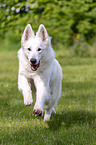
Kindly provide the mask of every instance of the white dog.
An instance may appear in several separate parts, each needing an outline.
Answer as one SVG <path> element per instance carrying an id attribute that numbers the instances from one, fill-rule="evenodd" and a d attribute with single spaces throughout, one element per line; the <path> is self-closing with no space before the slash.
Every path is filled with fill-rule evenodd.
<path id="1" fill-rule="evenodd" d="M 30 24 L 29 23 L 26 27 L 22 36 L 21 43 L 21 47 L 18 52 L 19 64 L 18 84 L 18 87 L 21 92 L 22 92 L 24 99 L 24 104 L 27 105 L 31 105 L 33 101 L 32 96 L 31 85 L 31 81 L 33 78 L 36 89 L 36 102 L 34 107 L 33 114 L 36 116 L 40 116 L 42 115 L 44 110 L 45 110 L 44 121 L 48 121 L 50 119 L 51 113 L 56 113 L 54 108 L 56 105 L 59 98 L 61 94 L 62 82 L 62 69 L 60 65 L 56 59 L 55 60 L 55 55 L 53 50 L 51 46 L 51 39 L 48 35 L 46 28 L 41 24 L 39 27 L 38 31 L 35 36 Z"/>

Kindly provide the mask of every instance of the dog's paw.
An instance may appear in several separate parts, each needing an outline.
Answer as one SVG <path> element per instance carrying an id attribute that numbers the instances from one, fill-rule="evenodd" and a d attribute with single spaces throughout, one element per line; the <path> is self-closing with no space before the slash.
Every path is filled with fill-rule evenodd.
<path id="1" fill-rule="evenodd" d="M 50 120 L 50 116 L 52 115 L 46 114 L 45 113 L 44 120 L 45 121 L 49 121 Z"/>
<path id="2" fill-rule="evenodd" d="M 42 116 L 42 110 L 40 109 L 34 109 L 33 111 L 33 115 L 38 116 Z"/>
<path id="3" fill-rule="evenodd" d="M 24 103 L 26 106 L 31 106 L 32 102 L 33 104 L 33 99 L 29 99 L 31 100 L 25 100 Z"/>

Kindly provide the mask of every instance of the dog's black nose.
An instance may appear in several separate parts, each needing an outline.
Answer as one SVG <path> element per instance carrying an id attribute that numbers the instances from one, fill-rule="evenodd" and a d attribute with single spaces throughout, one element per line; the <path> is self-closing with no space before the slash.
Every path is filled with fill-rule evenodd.
<path id="1" fill-rule="evenodd" d="M 35 60 L 37 59 L 31 58 L 30 61 L 33 65 L 35 65 L 37 61 Z"/>

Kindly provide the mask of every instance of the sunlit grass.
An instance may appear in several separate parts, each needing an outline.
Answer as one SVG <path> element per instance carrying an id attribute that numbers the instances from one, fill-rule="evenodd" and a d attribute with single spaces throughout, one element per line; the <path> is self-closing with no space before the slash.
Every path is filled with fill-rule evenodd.
<path id="1" fill-rule="evenodd" d="M 96 87 L 96 58 L 73 57 L 67 56 L 67 57 L 62 53 L 57 51 L 56 56 L 62 67 L 63 71 L 62 94 L 57 106 L 56 109 L 57 114 L 52 116 L 49 122 L 44 122 L 43 117 L 39 118 L 35 118 L 32 114 L 33 107 L 35 102 L 29 107 L 24 106 L 23 102 L 23 98 L 21 94 L 18 90 L 17 84 L 18 70 L 18 66 L 17 51 L 2 51 L 0 54 L 0 145 L 25 145 L 29 144 L 48 145 L 65 145 L 63 144 L 72 145 L 78 145 L 87 144 L 92 145 L 96 144 Z M 35 95 L 33 95 L 33 99 L 35 100 Z"/>

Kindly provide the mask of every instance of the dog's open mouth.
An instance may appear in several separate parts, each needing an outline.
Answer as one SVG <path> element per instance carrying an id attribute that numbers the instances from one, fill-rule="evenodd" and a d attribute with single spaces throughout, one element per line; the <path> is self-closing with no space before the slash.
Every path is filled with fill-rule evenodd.
<path id="1" fill-rule="evenodd" d="M 31 68 L 34 72 L 35 71 L 39 68 L 40 64 L 40 60 L 39 63 L 34 65 L 32 64 L 31 63 Z"/>

